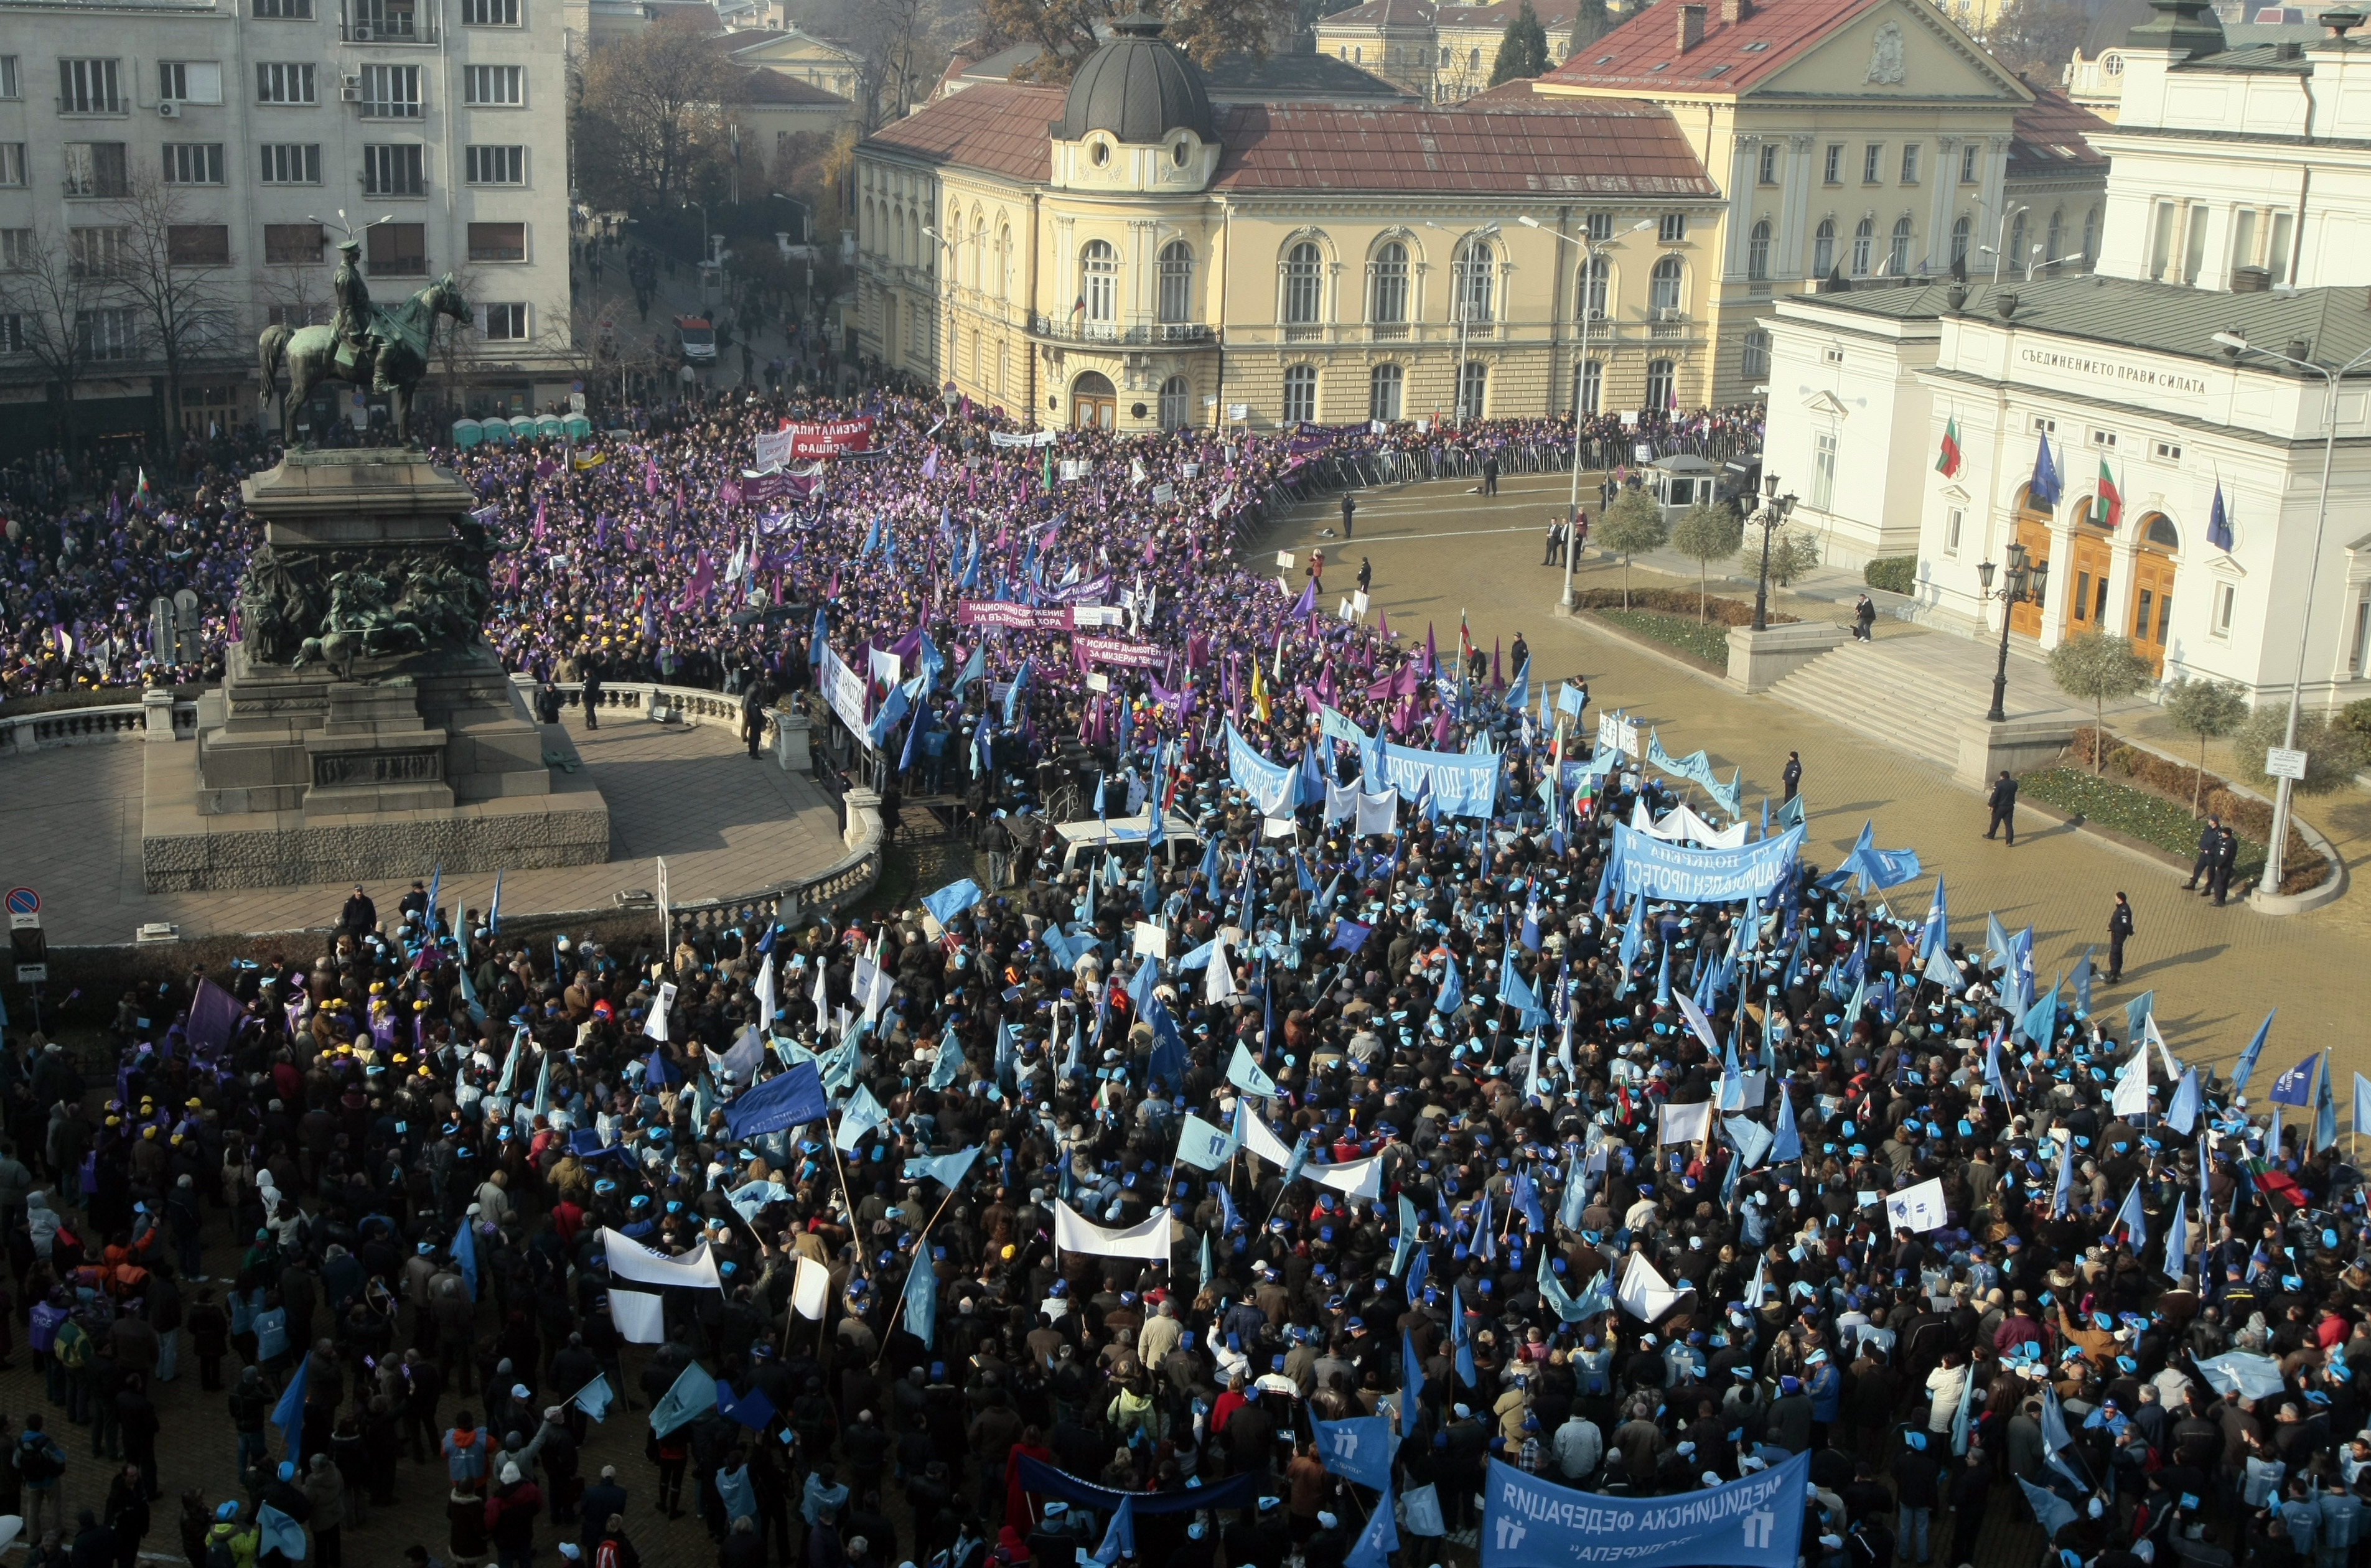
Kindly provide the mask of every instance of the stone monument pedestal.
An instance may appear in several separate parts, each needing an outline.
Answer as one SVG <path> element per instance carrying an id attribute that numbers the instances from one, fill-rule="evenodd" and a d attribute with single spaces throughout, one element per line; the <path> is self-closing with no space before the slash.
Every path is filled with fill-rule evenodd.
<path id="1" fill-rule="evenodd" d="M 608 858 L 608 811 L 589 777 L 553 768 L 547 749 L 576 760 L 563 732 L 537 725 L 519 689 L 476 632 L 487 600 L 487 548 L 467 488 L 412 451 L 291 453 L 278 467 L 242 487 L 266 537 L 241 586 L 242 639 L 231 645 L 224 686 L 202 697 L 193 751 L 151 746 L 145 777 L 143 870 L 152 893 L 422 877 L 434 867 L 472 872 L 598 863 Z"/>

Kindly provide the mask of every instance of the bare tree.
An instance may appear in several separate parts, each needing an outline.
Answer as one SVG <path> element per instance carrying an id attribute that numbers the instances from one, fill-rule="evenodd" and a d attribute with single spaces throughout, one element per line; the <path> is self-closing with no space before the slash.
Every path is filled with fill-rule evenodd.
<path id="1" fill-rule="evenodd" d="M 1065 81 L 1101 41 L 1095 29 L 1128 11 L 1142 8 L 1162 16 L 1166 24 L 1165 36 L 1204 66 L 1223 56 L 1239 52 L 1265 59 L 1276 36 L 1290 29 L 1296 18 L 1292 0 L 1167 0 L 1167 4 L 1121 5 L 1115 0 L 982 0 L 980 9 L 990 35 L 1037 42 L 1046 52 L 1013 74 L 1017 78 Z"/>
<path id="2" fill-rule="evenodd" d="M 943 61 L 943 52 L 931 47 L 931 27 L 920 0 L 873 0 L 857 14 L 851 43 L 861 57 L 855 93 L 862 130 L 867 135 L 884 124 L 905 117 L 930 89 Z"/>
<path id="3" fill-rule="evenodd" d="M 192 222 L 180 190 L 153 179 L 135 179 L 117 209 L 122 236 L 114 281 L 122 301 L 141 313 L 145 346 L 162 362 L 167 391 L 168 429 L 179 420 L 183 376 L 195 362 L 226 360 L 235 352 L 237 313 L 228 290 L 231 233 L 227 226 Z"/>
<path id="4" fill-rule="evenodd" d="M 122 338 L 124 317 L 108 314 L 120 309 L 121 293 L 113 272 L 112 249 L 89 239 L 74 248 L 54 232 L 36 226 L 6 271 L 0 271 L 0 305 L 19 319 L 24 351 L 39 363 L 49 385 L 60 446 L 71 461 L 75 448 L 71 415 L 75 391 L 96 361 L 131 356 L 137 345 Z"/>
<path id="5" fill-rule="evenodd" d="M 587 62 L 574 110 L 573 139 L 579 184 L 596 207 L 668 205 L 690 184 L 696 167 L 716 157 L 723 123 L 720 106 L 730 94 L 733 68 L 696 20 L 669 17 L 599 50 Z"/>

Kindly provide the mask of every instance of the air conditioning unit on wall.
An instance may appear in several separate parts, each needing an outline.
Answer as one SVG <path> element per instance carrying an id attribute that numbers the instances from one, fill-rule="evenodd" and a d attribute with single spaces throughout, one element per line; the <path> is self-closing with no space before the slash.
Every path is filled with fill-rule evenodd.
<path id="1" fill-rule="evenodd" d="M 175 100 L 161 100 L 156 107 L 159 117 L 168 119 L 178 118 L 180 111 L 180 105 Z"/>

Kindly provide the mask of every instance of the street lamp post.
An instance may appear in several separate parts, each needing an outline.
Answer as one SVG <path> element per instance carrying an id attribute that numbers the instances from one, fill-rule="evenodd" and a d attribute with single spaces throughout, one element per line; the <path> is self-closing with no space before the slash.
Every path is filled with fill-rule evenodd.
<path id="1" fill-rule="evenodd" d="M 1983 598 L 1999 597 L 2003 605 L 2001 632 L 1990 708 L 1985 717 L 1989 722 L 2005 721 L 2006 671 L 2012 606 L 2022 602 L 2041 603 L 2045 590 L 2049 568 L 2047 560 L 2030 561 L 2029 550 L 2022 544 L 2011 542 L 2005 548 L 2006 570 L 2001 589 L 1995 594 L 1992 586 L 1997 568 L 1989 559 L 1977 566 Z"/>
<path id="2" fill-rule="evenodd" d="M 1466 415 L 1466 390 L 1464 375 L 1467 361 L 1471 303 L 1472 241 L 1496 235 L 1501 226 L 1494 221 L 1468 229 L 1459 235 L 1452 248 L 1452 273 L 1459 333 L 1458 352 L 1452 405 L 1454 424 L 1462 430 Z M 1427 226 L 1448 233 L 1443 225 L 1428 220 Z"/>
<path id="3" fill-rule="evenodd" d="M 1775 473 L 1765 472 L 1763 477 L 1764 502 L 1754 520 L 1764 532 L 1753 617 L 1751 630 L 1761 631 L 1768 629 L 1766 607 L 1768 562 L 1772 540 L 1798 501 L 1792 493 L 1782 496 L 1778 493 L 1779 478 Z"/>
<path id="4" fill-rule="evenodd" d="M 2365 351 L 2334 370 L 2316 363 L 2252 345 L 2239 333 L 2217 332 L 2210 340 L 2237 356 L 2251 352 L 2323 377 L 2326 388 L 2324 417 L 2325 437 L 2315 530 L 2308 561 L 2304 606 L 2298 617 L 2296 650 L 2282 748 L 2294 750 L 2300 713 L 2302 680 L 2329 505 L 2341 379 L 2371 360 L 2371 350 Z M 2277 894 L 2284 879 L 2285 840 L 2291 811 L 2293 779 L 2284 776 L 2278 778 L 2265 867 L 2257 892 Z"/>
<path id="5" fill-rule="evenodd" d="M 1577 313 L 1579 317 L 1579 347 L 1573 394 L 1573 455 L 1561 605 L 1568 610 L 1575 606 L 1573 577 L 1577 553 L 1578 495 L 1582 466 L 1580 435 L 1581 389 L 1587 365 L 1592 309 L 1590 303 L 1598 259 L 1621 242 L 1612 236 L 1603 241 L 1569 236 L 1545 228 L 1533 216 L 1522 215 L 1517 221 L 1525 226 L 1537 229 L 1582 250 L 1581 285 L 1577 292 Z M 1654 226 L 1651 220 L 1641 220 L 1624 232 L 1626 236 Z"/>

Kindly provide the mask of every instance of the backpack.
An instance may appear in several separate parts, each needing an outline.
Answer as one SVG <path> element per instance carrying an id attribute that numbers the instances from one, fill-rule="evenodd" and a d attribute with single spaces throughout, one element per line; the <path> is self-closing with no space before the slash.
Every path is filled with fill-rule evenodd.
<path id="1" fill-rule="evenodd" d="M 70 1320 L 60 1326 L 53 1343 L 53 1351 L 59 1365 L 69 1370 L 78 1371 L 87 1366 L 90 1355 L 90 1338 L 80 1325 Z"/>
<path id="2" fill-rule="evenodd" d="M 20 1445 L 15 1458 L 16 1468 L 25 1482 L 38 1484 L 56 1480 L 64 1473 L 64 1464 L 53 1444 L 45 1439 L 37 1445 Z"/>
<path id="3" fill-rule="evenodd" d="M 203 1568 L 237 1568 L 236 1556 L 226 1539 L 214 1539 L 208 1542 L 204 1554 Z"/>

